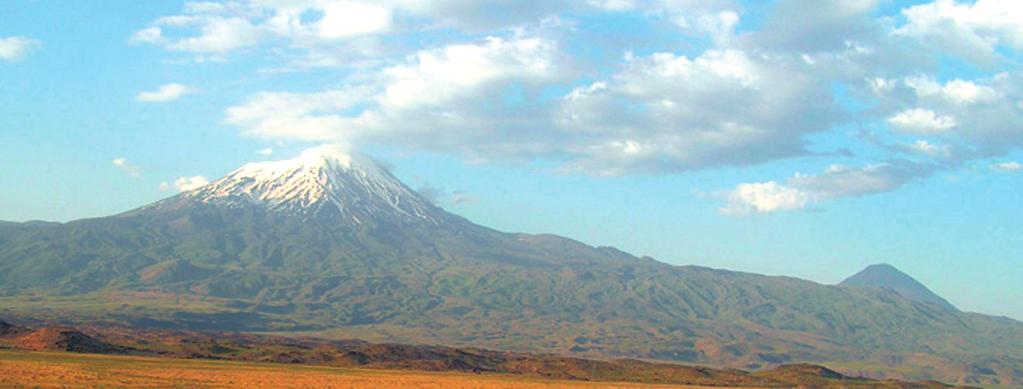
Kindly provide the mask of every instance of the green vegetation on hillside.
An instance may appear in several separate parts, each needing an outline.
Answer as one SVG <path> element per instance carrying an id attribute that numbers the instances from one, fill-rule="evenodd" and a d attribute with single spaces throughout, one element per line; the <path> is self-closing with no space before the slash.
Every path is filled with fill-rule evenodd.
<path id="1" fill-rule="evenodd" d="M 326 219 L 284 217 L 254 208 L 226 209 L 200 206 L 170 210 L 144 209 L 116 217 L 77 221 L 61 225 L 2 225 L 0 236 L 0 313 L 67 322 L 110 322 L 129 325 L 207 330 L 276 332 L 561 353 L 585 356 L 646 358 L 723 365 L 753 369 L 785 363 L 813 361 L 875 361 L 893 368 L 877 372 L 912 379 L 935 378 L 955 383 L 1023 383 L 1023 324 L 1010 320 L 960 312 L 940 305 L 912 301 L 891 290 L 828 286 L 791 278 L 764 276 L 694 267 L 676 267 L 609 248 L 594 248 L 557 236 L 508 234 L 486 229 L 449 214 L 442 225 L 367 223 L 354 227 Z"/>

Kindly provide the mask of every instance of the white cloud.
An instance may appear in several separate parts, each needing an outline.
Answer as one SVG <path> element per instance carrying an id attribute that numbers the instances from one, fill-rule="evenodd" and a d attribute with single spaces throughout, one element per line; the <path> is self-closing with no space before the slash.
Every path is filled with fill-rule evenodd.
<path id="1" fill-rule="evenodd" d="M 315 28 L 318 35 L 329 39 L 344 38 L 390 30 L 392 26 L 392 15 L 390 9 L 366 3 L 347 1 L 328 3 L 322 7 L 323 16 L 316 24 Z"/>
<path id="2" fill-rule="evenodd" d="M 450 45 L 438 50 L 426 50 L 418 52 L 411 63 L 390 67 L 383 72 L 387 82 L 384 94 L 378 98 L 381 105 L 396 108 L 409 108 L 417 106 L 434 106 L 478 94 L 480 88 L 492 83 L 512 79 L 525 82 L 557 78 L 558 70 L 554 61 L 556 50 L 555 43 L 547 39 L 522 37 L 511 39 L 489 37 L 481 44 L 464 44 Z"/>
<path id="3" fill-rule="evenodd" d="M 173 187 L 182 192 L 187 191 L 193 190 L 209 184 L 208 179 L 202 176 L 193 176 L 189 177 L 180 177 L 173 182 Z"/>
<path id="4" fill-rule="evenodd" d="M 1023 164 L 1013 161 L 1008 162 L 1003 162 L 992 165 L 992 168 L 998 171 L 1007 172 L 1016 172 L 1023 171 Z"/>
<path id="5" fill-rule="evenodd" d="M 158 45 L 170 50 L 206 54 L 224 54 L 252 47 L 278 39 L 283 39 L 295 47 L 309 48 L 339 40 L 387 32 L 393 28 L 395 4 L 366 1 L 301 1 L 283 2 L 250 0 L 230 3 L 186 3 L 184 14 L 161 17 L 155 20 L 147 27 L 136 32 L 132 37 L 133 41 Z"/>
<path id="6" fill-rule="evenodd" d="M 953 0 L 937 0 L 932 2 L 913 6 L 901 11 L 908 22 L 896 30 L 896 34 L 918 38 L 965 58 L 982 63 L 989 63 L 999 58 L 998 47 L 1003 46 L 1016 50 L 1023 50 L 1023 3 L 1016 0 L 978 0 L 972 3 Z"/>
<path id="7" fill-rule="evenodd" d="M 387 67 L 343 88 L 316 93 L 264 93 L 227 110 L 227 122 L 242 127 L 245 134 L 265 138 L 387 144 L 456 153 L 473 159 L 550 157 L 566 161 L 564 168 L 602 175 L 674 172 L 713 166 L 753 164 L 805 153 L 803 135 L 830 128 L 840 114 L 829 87 L 793 66 L 731 50 L 710 50 L 694 58 L 663 52 L 628 60 L 623 69 L 604 80 L 571 90 L 560 99 L 541 102 L 535 99 L 542 89 L 571 83 L 576 75 L 553 40 L 519 35 L 509 38 L 490 37 L 474 44 L 456 44 L 417 52 L 401 64 Z"/>
<path id="8" fill-rule="evenodd" d="M 814 200 L 813 194 L 797 189 L 785 186 L 773 181 L 768 182 L 740 184 L 726 195 L 727 205 L 719 210 L 724 214 L 731 215 L 744 215 L 756 213 L 767 213 L 802 209 Z"/>
<path id="9" fill-rule="evenodd" d="M 802 210 L 813 204 L 835 199 L 860 196 L 891 191 L 899 188 L 916 179 L 927 177 L 937 170 L 938 166 L 902 161 L 870 165 L 860 168 L 853 168 L 834 164 L 819 175 L 807 175 L 797 174 L 782 184 L 772 181 L 757 183 L 742 183 L 724 194 L 726 205 L 719 209 L 721 213 L 729 215 L 743 215 L 784 211 Z"/>
<path id="10" fill-rule="evenodd" d="M 884 90 L 875 90 L 871 92 L 877 103 L 875 111 L 887 113 L 888 122 L 895 131 L 921 133 L 943 140 L 945 144 L 957 145 L 952 156 L 960 162 L 981 158 L 997 157 L 1023 146 L 1023 110 L 1018 102 L 1023 94 L 1023 76 L 1011 73 L 1000 73 L 993 76 L 970 80 L 956 79 L 941 83 L 928 76 L 907 76 L 900 82 L 894 81 Z"/>
<path id="11" fill-rule="evenodd" d="M 140 169 L 136 166 L 132 164 L 124 157 L 119 157 L 112 160 L 112 164 L 118 169 L 132 177 L 136 177 L 140 176 Z"/>
<path id="12" fill-rule="evenodd" d="M 984 86 L 980 86 L 970 81 L 956 79 L 946 83 L 942 90 L 945 97 L 954 102 L 960 104 L 972 104 L 980 102 L 989 102 L 997 97 L 995 91 L 989 87 Z"/>
<path id="13" fill-rule="evenodd" d="M 913 108 L 902 111 L 888 118 L 888 123 L 896 129 L 900 131 L 918 133 L 932 133 L 950 129 L 956 126 L 956 119 L 950 116 L 940 115 L 930 110 L 918 108 Z"/>
<path id="14" fill-rule="evenodd" d="M 962 105 L 969 105 L 979 103 L 988 103 L 995 100 L 999 97 L 997 91 L 988 86 L 979 85 L 972 81 L 968 81 L 960 79 L 954 79 L 947 82 L 943 85 L 936 81 L 931 77 L 919 76 L 907 77 L 904 82 L 906 86 L 913 90 L 919 98 L 938 98 L 947 100 L 949 102 Z"/>
<path id="15" fill-rule="evenodd" d="M 382 50 L 372 38 L 387 34 L 394 34 L 448 27 L 473 33 L 496 33 L 557 20 L 565 13 L 619 12 L 632 11 L 662 16 L 695 31 L 724 36 L 730 34 L 739 17 L 732 0 L 594 0 L 580 1 L 558 0 L 536 1 L 514 0 L 482 0 L 472 1 L 450 0 L 300 0 L 290 1 L 241 0 L 225 3 L 187 2 L 182 13 L 158 18 L 132 36 L 132 41 L 158 45 L 167 49 L 206 54 L 215 53 L 224 54 L 265 44 L 284 43 L 270 49 L 277 56 L 291 48 L 303 53 L 296 63 L 305 66 L 333 66 L 350 63 L 359 53 L 345 55 L 337 51 L 358 52 L 372 56 Z"/>
<path id="16" fill-rule="evenodd" d="M 136 100 L 140 102 L 167 102 L 176 100 L 195 91 L 193 87 L 176 83 L 169 83 L 159 87 L 156 91 L 145 91 L 140 93 L 136 96 Z"/>
<path id="17" fill-rule="evenodd" d="M 838 120 L 839 111 L 828 89 L 800 67 L 732 50 L 710 50 L 695 58 L 665 53 L 632 59 L 623 70 L 609 79 L 575 89 L 565 97 L 557 119 L 571 137 L 565 148 L 573 153 L 569 168 L 612 175 L 634 172 L 663 173 L 726 165 L 748 165 L 805 153 L 803 135 L 828 129 Z"/>
<path id="18" fill-rule="evenodd" d="M 12 62 L 21 59 L 33 50 L 41 46 L 41 42 L 35 39 L 17 36 L 0 38 L 0 61 Z"/>
<path id="19" fill-rule="evenodd" d="M 200 18 L 185 25 L 200 24 L 200 35 L 188 37 L 166 42 L 166 47 L 172 50 L 205 53 L 223 53 L 255 45 L 259 42 L 261 31 L 244 18 L 232 17 L 217 17 Z"/>
<path id="20" fill-rule="evenodd" d="M 309 141 L 333 140 L 342 141 L 346 138 L 351 138 L 355 134 L 345 134 L 351 120 L 347 121 L 336 113 L 351 108 L 361 102 L 371 100 L 375 88 L 363 86 L 351 86 L 346 88 L 315 93 L 277 93 L 269 92 L 256 94 L 243 104 L 227 108 L 226 122 L 242 127 L 245 135 L 271 139 L 289 139 Z"/>
<path id="21" fill-rule="evenodd" d="M 563 80 L 569 70 L 558 60 L 559 53 L 553 41 L 537 37 L 517 36 L 510 38 L 491 37 L 473 44 L 455 44 L 417 52 L 402 63 L 387 67 L 365 77 L 362 83 L 353 82 L 342 88 L 315 93 L 260 93 L 241 105 L 228 108 L 226 122 L 243 127 L 244 134 L 265 138 L 339 141 L 352 144 L 367 141 L 388 142 L 407 146 L 451 150 L 476 148 L 482 152 L 487 148 L 517 148 L 515 143 L 548 129 L 541 108 L 527 101 L 520 105 L 508 102 L 507 92 L 519 90 L 525 93 L 538 87 Z"/>
<path id="22" fill-rule="evenodd" d="M 257 153 L 264 156 L 269 156 L 273 154 L 274 150 L 271 148 L 265 148 L 258 150 Z"/>
<path id="23" fill-rule="evenodd" d="M 159 27 L 153 26 L 145 28 L 134 33 L 131 38 L 131 41 L 152 44 L 159 44 L 165 42 L 165 38 L 162 34 L 162 29 Z"/>
<path id="24" fill-rule="evenodd" d="M 714 13 L 706 13 L 699 16 L 695 22 L 695 29 L 708 35 L 719 44 L 725 44 L 734 38 L 734 31 L 739 22 L 740 18 L 739 14 L 734 11 L 727 10 Z"/>
<path id="25" fill-rule="evenodd" d="M 655 0 L 643 2 L 642 7 L 647 12 L 665 18 L 687 32 L 706 32 L 708 19 L 723 15 L 725 19 L 738 18 L 738 6 L 729 0 Z"/>
<path id="26" fill-rule="evenodd" d="M 978 159 L 1000 157 L 1023 146 L 1023 77 L 1014 72 L 995 74 L 993 69 L 1014 69 L 1019 57 L 999 55 L 1023 48 L 1019 2 L 988 0 L 972 2 L 940 0 L 904 9 L 905 22 L 891 15 L 878 17 L 880 0 L 778 0 L 765 7 L 750 7 L 748 2 L 724 0 L 619 0 L 555 1 L 481 0 L 288 1 L 244 0 L 224 3 L 187 3 L 180 14 L 157 19 L 135 34 L 132 40 L 203 55 L 202 59 L 225 59 L 230 52 L 267 46 L 267 58 L 294 60 L 288 66 L 336 66 L 343 69 L 339 87 L 303 93 L 272 91 L 256 94 L 226 110 L 225 122 L 239 127 L 244 135 L 268 139 L 336 142 L 357 146 L 377 144 L 455 154 L 474 161 L 542 158 L 562 164 L 561 169 L 603 175 L 678 173 L 686 170 L 761 164 L 796 156 L 835 155 L 826 150 L 840 134 L 819 143 L 810 135 L 835 129 L 837 123 L 879 129 L 879 160 L 902 157 L 941 162 L 947 168 Z M 737 185 L 728 213 L 758 213 L 805 208 L 828 200 L 894 189 L 937 168 L 917 170 L 901 162 L 855 168 L 835 167 L 820 174 Z M 572 18 L 589 12 L 626 12 L 652 21 L 650 40 L 611 39 Z M 948 55 L 978 62 L 1014 65 L 979 69 L 991 74 L 938 80 L 937 75 Z M 845 92 L 868 108 L 850 113 L 837 103 Z M 682 29 L 669 37 L 657 36 L 666 21 Z M 698 34 L 700 45 L 678 45 Z M 763 18 L 745 13 L 768 8 Z M 419 40 L 422 31 L 444 31 Z M 736 28 L 747 17 L 755 22 Z M 491 37 L 464 42 L 465 37 Z"/>

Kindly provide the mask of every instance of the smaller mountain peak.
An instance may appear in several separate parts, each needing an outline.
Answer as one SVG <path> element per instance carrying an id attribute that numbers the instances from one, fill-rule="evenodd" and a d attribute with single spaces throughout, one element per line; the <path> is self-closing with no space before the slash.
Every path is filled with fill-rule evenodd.
<path id="1" fill-rule="evenodd" d="M 873 264 L 866 267 L 864 271 L 868 270 L 877 271 L 890 271 L 894 272 L 903 273 L 894 266 L 890 264 L 884 263 L 879 263 L 877 264 Z"/>
<path id="2" fill-rule="evenodd" d="M 886 263 L 878 263 L 867 266 L 867 268 L 880 268 L 897 269 L 896 267 L 890 264 Z"/>
<path id="3" fill-rule="evenodd" d="M 859 272 L 840 283 L 839 286 L 860 287 L 877 287 L 891 289 L 908 299 L 920 302 L 935 304 L 955 311 L 955 307 L 946 300 L 934 293 L 921 283 L 892 265 L 884 263 L 880 263 L 868 266 Z"/>
<path id="4" fill-rule="evenodd" d="M 894 283 L 917 282 L 917 281 L 891 264 L 883 263 L 879 263 L 877 264 L 873 264 L 866 267 L 855 275 L 846 280 L 846 282 L 856 279 L 864 279 L 866 278 L 878 280 L 883 280 L 889 283 Z"/>

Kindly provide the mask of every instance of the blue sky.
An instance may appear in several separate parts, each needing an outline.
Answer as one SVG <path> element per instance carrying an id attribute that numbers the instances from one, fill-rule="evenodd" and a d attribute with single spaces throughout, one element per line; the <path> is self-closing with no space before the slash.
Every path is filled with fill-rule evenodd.
<path id="1" fill-rule="evenodd" d="M 1023 4 L 1013 1 L 785 0 L 770 2 L 663 0 L 520 1 L 251 1 L 229 2 L 2 2 L 0 16 L 0 220 L 66 220 L 115 214 L 219 177 L 248 161 L 289 158 L 308 147 L 331 142 L 365 152 L 394 167 L 395 174 L 449 210 L 500 230 L 559 233 L 595 245 L 610 245 L 668 262 L 791 276 L 832 284 L 872 263 L 888 262 L 911 274 L 963 309 L 1023 319 L 1023 240 L 1018 221 L 1023 212 L 1023 81 L 1020 64 L 1023 41 Z"/>

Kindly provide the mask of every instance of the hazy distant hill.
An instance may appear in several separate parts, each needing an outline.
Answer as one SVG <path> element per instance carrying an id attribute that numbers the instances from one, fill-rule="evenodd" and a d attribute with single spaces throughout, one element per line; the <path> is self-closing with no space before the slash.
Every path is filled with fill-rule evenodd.
<path id="1" fill-rule="evenodd" d="M 955 307 L 943 298 L 934 293 L 921 283 L 890 265 L 886 264 L 877 264 L 868 267 L 839 284 L 843 286 L 888 288 L 911 300 L 935 304 L 954 311 Z"/>
<path id="2" fill-rule="evenodd" d="M 1023 383 L 1023 324 L 1012 320 L 962 312 L 943 304 L 924 303 L 894 287 L 828 286 L 797 279 L 666 264 L 606 247 L 591 247 L 563 237 L 504 233 L 483 227 L 439 209 L 368 158 L 320 148 L 293 160 L 249 164 L 211 184 L 120 215 L 60 224 L 0 224 L 0 313 L 76 321 L 107 321 L 148 326 L 224 330 L 303 331 L 327 336 L 569 353 L 585 356 L 627 356 L 754 368 L 792 362 L 846 362 L 845 371 L 913 379 L 934 378 L 963 383 Z"/>

